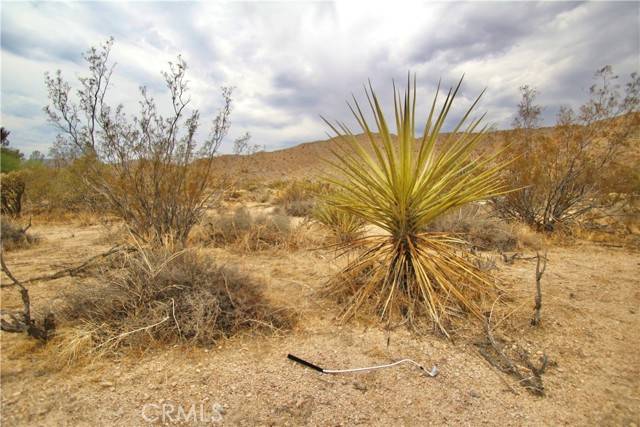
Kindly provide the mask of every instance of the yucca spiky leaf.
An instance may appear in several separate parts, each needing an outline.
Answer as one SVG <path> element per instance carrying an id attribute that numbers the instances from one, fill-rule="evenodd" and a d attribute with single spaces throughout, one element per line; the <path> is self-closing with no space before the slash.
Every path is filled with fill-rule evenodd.
<path id="1" fill-rule="evenodd" d="M 394 115 L 397 137 L 392 134 L 377 97 L 370 84 L 364 91 L 375 122 L 375 130 L 369 124 L 358 101 L 348 104 L 366 138 L 367 145 L 363 145 L 347 126 L 339 122 L 333 124 L 325 120 L 342 142 L 333 152 L 334 158 L 330 161 L 336 173 L 327 179 L 340 190 L 326 201 L 337 209 L 342 210 L 384 230 L 385 234 L 367 237 L 345 243 L 344 249 L 360 249 L 360 255 L 330 283 L 330 292 L 346 292 L 352 295 L 344 315 L 352 315 L 364 304 L 372 301 L 383 318 L 399 315 L 412 321 L 421 313 L 425 313 L 446 333 L 443 323 L 448 314 L 467 312 L 482 316 L 481 303 L 494 289 L 493 281 L 458 252 L 460 240 L 453 236 L 425 232 L 427 225 L 434 219 L 453 208 L 503 193 L 506 189 L 497 174 L 504 165 L 495 164 L 495 156 L 483 157 L 474 156 L 474 149 L 482 137 L 486 127 L 479 128 L 483 118 L 469 119 L 481 95 L 476 100 L 449 133 L 438 141 L 445 121 L 462 82 L 448 92 L 441 107 L 437 109 L 438 92 L 434 97 L 421 137 L 415 138 L 416 83 L 414 75 L 413 82 L 408 78 L 404 96 L 394 87 Z"/>

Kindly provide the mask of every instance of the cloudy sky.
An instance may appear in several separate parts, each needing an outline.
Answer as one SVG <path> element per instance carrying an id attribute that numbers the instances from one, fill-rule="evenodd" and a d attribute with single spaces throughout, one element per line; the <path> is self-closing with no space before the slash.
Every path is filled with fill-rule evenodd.
<path id="1" fill-rule="evenodd" d="M 585 100 L 594 70 L 610 63 L 621 77 L 640 70 L 640 2 L 451 3 L 405 3 L 390 0 L 385 2 L 245 3 L 149 2 L 117 3 L 83 2 L 79 3 L 1 2 L 1 124 L 11 131 L 11 144 L 28 153 L 36 149 L 46 153 L 56 135 L 41 109 L 47 103 L 43 73 L 60 69 L 71 82 L 85 74 L 81 52 L 113 35 L 115 42 L 111 57 L 117 64 L 111 98 L 135 113 L 138 86 L 146 85 L 160 103 L 167 101 L 160 72 L 180 52 L 188 63 L 193 105 L 200 109 L 204 126 L 219 107 L 221 85 L 234 85 L 233 129 L 223 151 L 229 151 L 233 137 L 250 131 L 253 142 L 273 150 L 325 137 L 326 128 L 318 115 L 339 119 L 349 119 L 344 101 L 352 92 L 361 93 L 362 83 L 369 79 L 388 102 L 392 78 L 403 80 L 408 70 L 417 73 L 419 94 L 425 100 L 431 97 L 439 77 L 449 86 L 466 73 L 459 110 L 486 86 L 487 90 L 480 109 L 488 112 L 488 120 L 501 128 L 509 126 L 518 100 L 518 87 L 527 83 L 540 89 L 539 102 L 545 106 L 545 121 L 550 125 L 560 104 L 576 105 Z"/>

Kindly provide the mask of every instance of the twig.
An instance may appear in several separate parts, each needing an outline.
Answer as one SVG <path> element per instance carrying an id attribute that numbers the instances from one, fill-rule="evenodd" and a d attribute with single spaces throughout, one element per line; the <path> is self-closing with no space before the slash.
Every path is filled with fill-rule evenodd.
<path id="1" fill-rule="evenodd" d="M 175 302 L 174 298 L 171 298 L 172 302 L 172 312 L 174 321 L 178 329 L 179 334 L 180 338 L 182 338 L 182 334 L 181 329 L 177 320 L 175 313 Z"/>
<path id="2" fill-rule="evenodd" d="M 108 343 L 115 340 L 118 340 L 134 333 L 150 329 L 159 325 L 170 319 L 169 315 L 162 320 L 154 324 L 123 333 L 117 336 L 111 338 L 105 341 L 96 347 L 96 349 L 102 347 Z"/>
<path id="3" fill-rule="evenodd" d="M 531 321 L 531 325 L 535 326 L 539 325 L 541 318 L 542 299 L 541 284 L 541 279 L 546 269 L 547 265 L 547 250 L 543 257 L 544 261 L 540 269 L 541 263 L 541 258 L 538 252 L 536 252 L 537 259 L 536 266 L 536 272 L 535 276 L 536 280 L 536 292 L 535 305 L 534 310 L 535 310 L 533 319 Z"/>
<path id="4" fill-rule="evenodd" d="M 26 227 L 22 228 L 20 232 L 23 234 L 25 234 L 27 231 L 32 225 L 32 217 L 30 217 L 29 220 L 29 222 Z"/>
<path id="5" fill-rule="evenodd" d="M 520 395 L 517 391 L 500 373 L 496 372 L 496 374 L 500 379 L 510 390 L 512 392 L 516 395 Z M 480 348 L 479 350 L 480 352 L 483 356 L 486 362 L 491 366 L 498 368 L 498 370 L 502 371 L 501 367 L 499 367 L 494 364 L 489 360 L 491 360 L 490 355 L 486 354 L 485 350 Z"/>

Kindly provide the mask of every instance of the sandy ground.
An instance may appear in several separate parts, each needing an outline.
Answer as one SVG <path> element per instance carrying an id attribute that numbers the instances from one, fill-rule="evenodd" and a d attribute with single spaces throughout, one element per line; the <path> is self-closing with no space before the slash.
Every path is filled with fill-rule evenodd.
<path id="1" fill-rule="evenodd" d="M 202 425 L 375 425 L 640 425 L 640 254 L 621 248 L 607 248 L 584 243 L 566 247 L 553 247 L 549 253 L 550 262 L 544 278 L 543 324 L 536 330 L 529 325 L 533 302 L 535 262 L 521 260 L 510 266 L 498 261 L 498 275 L 508 282 L 516 305 L 523 304 L 510 320 L 504 332 L 534 352 L 543 351 L 557 364 L 544 374 L 546 397 L 535 397 L 517 386 L 514 379 L 497 372 L 480 356 L 469 338 L 453 342 L 428 334 L 420 337 L 398 329 L 392 333 L 389 348 L 383 328 L 361 322 L 341 326 L 334 320 L 338 312 L 335 305 L 313 294 L 336 267 L 330 253 L 320 251 L 272 252 L 244 255 L 217 249 L 209 249 L 220 262 L 233 264 L 265 281 L 267 297 L 278 303 L 289 305 L 300 312 L 301 320 L 293 332 L 277 336 L 239 336 L 211 348 L 150 349 L 144 353 L 97 361 L 90 365 L 58 370 L 44 366 L 42 353 L 28 353 L 29 343 L 25 337 L 2 332 L 1 379 L 2 425 L 156 425 L 163 424 Z M 7 253 L 7 262 L 20 279 L 71 265 L 108 248 L 100 226 L 36 225 L 33 230 L 44 239 L 37 247 Z M 378 364 L 409 357 L 429 367 L 436 365 L 441 373 L 433 379 L 408 366 L 361 374 L 322 375 L 286 360 L 289 352 L 326 367 L 343 368 Z M 86 284 L 82 279 L 67 278 L 31 286 L 34 307 L 42 306 L 65 289 Z M 17 307 L 19 302 L 12 291 L 3 290 L 2 308 Z M 192 404 L 197 410 L 184 422 Z M 505 380 L 518 390 L 517 396 L 505 384 Z M 185 411 L 180 419 L 177 407 Z"/>

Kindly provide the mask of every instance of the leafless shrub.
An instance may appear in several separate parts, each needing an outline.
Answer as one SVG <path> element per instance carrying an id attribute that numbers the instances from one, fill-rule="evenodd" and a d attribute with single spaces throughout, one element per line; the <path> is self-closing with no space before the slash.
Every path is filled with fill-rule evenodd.
<path id="1" fill-rule="evenodd" d="M 210 345 L 221 339 L 245 330 L 256 328 L 270 331 L 290 328 L 295 320 L 290 311 L 273 308 L 262 295 L 259 283 L 238 271 L 216 266 L 211 259 L 191 251 L 173 252 L 166 248 L 141 249 L 131 253 L 125 253 L 113 260 L 111 267 L 103 273 L 103 280 L 90 292 L 83 291 L 69 294 L 65 297 L 66 305 L 61 314 L 62 321 L 70 324 L 75 331 L 62 336 L 59 346 L 97 354 L 108 352 L 124 347 L 144 346 L 151 342 L 172 343 L 186 342 L 201 345 Z"/>
<path id="2" fill-rule="evenodd" d="M 550 362 L 547 355 L 543 354 L 539 359 L 539 367 L 532 362 L 528 351 L 523 348 L 515 342 L 510 342 L 505 339 L 495 337 L 488 319 L 485 324 L 486 338 L 475 343 L 480 354 L 493 366 L 501 372 L 511 375 L 517 379 L 517 385 L 521 386 L 534 395 L 543 396 L 545 392 L 542 375 L 546 372 L 547 367 L 554 364 L 554 362 Z M 515 394 L 519 394 L 512 385 L 505 381 L 505 382 Z"/>
<path id="3" fill-rule="evenodd" d="M 198 110 L 189 111 L 188 83 L 186 79 L 186 62 L 179 57 L 176 63 L 170 63 L 168 72 L 163 73 L 171 101 L 170 115 L 166 117 L 160 114 L 155 101 L 149 94 L 145 87 L 141 87 L 140 112 L 133 118 L 126 115 L 122 105 L 115 106 L 108 105 L 106 99 L 114 66 L 109 61 L 113 38 L 100 47 L 89 49 L 84 56 L 89 68 L 89 76 L 80 78 L 76 102 L 72 101 L 71 86 L 63 79 L 60 70 L 55 76 L 47 75 L 46 80 L 50 103 L 45 109 L 51 121 L 61 133 L 56 147 L 63 151 L 67 148 L 86 159 L 89 169 L 83 176 L 88 186 L 107 201 L 112 210 L 123 219 L 133 234 L 145 241 L 166 241 L 169 235 L 172 241 L 185 242 L 192 227 L 201 217 L 206 206 L 219 195 L 212 183 L 214 176 L 213 159 L 230 126 L 231 100 L 231 88 L 222 88 L 223 103 L 218 115 L 214 118 L 209 135 L 201 144 L 195 138 L 200 119 Z"/>

